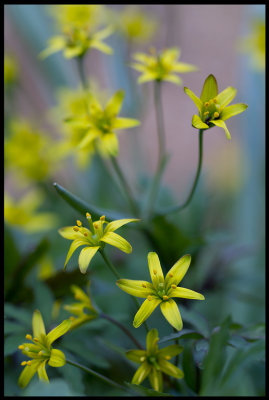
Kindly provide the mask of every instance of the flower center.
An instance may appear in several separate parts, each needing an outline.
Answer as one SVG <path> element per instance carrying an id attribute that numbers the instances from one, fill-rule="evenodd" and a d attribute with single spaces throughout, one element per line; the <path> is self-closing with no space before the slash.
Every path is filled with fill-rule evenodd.
<path id="1" fill-rule="evenodd" d="M 158 286 L 157 293 L 160 298 L 164 300 L 168 300 L 168 296 L 166 294 L 165 286 L 163 282 L 159 282 L 161 283 L 158 283 Z"/>
<path id="2" fill-rule="evenodd" d="M 203 122 L 207 123 L 211 120 L 218 119 L 220 114 L 220 105 L 217 100 L 216 98 L 213 98 L 203 104 L 202 111 L 202 118 Z"/>

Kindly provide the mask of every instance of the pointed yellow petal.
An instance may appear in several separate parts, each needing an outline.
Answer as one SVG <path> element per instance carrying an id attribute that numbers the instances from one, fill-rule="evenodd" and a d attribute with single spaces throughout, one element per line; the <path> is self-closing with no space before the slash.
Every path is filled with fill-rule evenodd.
<path id="1" fill-rule="evenodd" d="M 184 73 L 192 72 L 193 71 L 197 71 L 198 68 L 195 66 L 191 64 L 179 62 L 173 66 L 173 72 Z"/>
<path id="2" fill-rule="evenodd" d="M 139 84 L 153 80 L 155 80 L 157 76 L 156 77 L 156 73 L 152 72 L 145 72 L 145 73 L 141 75 L 138 79 L 138 82 Z"/>
<path id="3" fill-rule="evenodd" d="M 64 353 L 61 351 L 56 349 L 52 349 L 50 358 L 48 362 L 49 365 L 53 367 L 60 367 L 64 365 L 65 365 L 66 361 Z"/>
<path id="4" fill-rule="evenodd" d="M 109 155 L 113 156 L 117 156 L 118 154 L 118 146 L 119 148 L 117 136 L 113 133 L 106 133 L 100 138 L 99 139 L 97 143 L 99 151 L 105 156 L 109 156 Z"/>
<path id="5" fill-rule="evenodd" d="M 153 56 L 148 55 L 144 53 L 135 53 L 134 55 L 133 53 L 133 58 L 137 61 L 147 65 L 153 63 L 154 63 L 155 59 Z"/>
<path id="6" fill-rule="evenodd" d="M 162 300 L 157 298 L 151 298 L 151 300 L 146 299 L 141 306 L 137 312 L 134 319 L 133 324 L 134 327 L 137 328 L 148 318 L 155 309 L 161 302 Z"/>
<path id="7" fill-rule="evenodd" d="M 33 332 L 33 336 L 37 338 L 41 337 L 41 335 L 46 335 L 45 327 L 44 324 L 42 316 L 39 310 L 35 310 L 33 314 L 32 321 Z"/>
<path id="8" fill-rule="evenodd" d="M 144 350 L 131 350 L 126 352 L 126 357 L 130 360 L 137 363 L 142 363 L 145 360 L 146 356 L 146 351 Z M 141 361 L 141 357 L 142 359 L 143 361 Z"/>
<path id="9" fill-rule="evenodd" d="M 150 372 L 152 367 L 147 363 L 145 361 L 138 369 L 133 377 L 132 382 L 134 384 L 140 385 L 138 384 L 140 384 L 146 379 Z"/>
<path id="10" fill-rule="evenodd" d="M 182 85 L 182 79 L 178 76 L 171 74 L 168 75 L 163 78 L 163 80 L 168 81 L 174 83 L 178 85 Z"/>
<path id="11" fill-rule="evenodd" d="M 199 293 L 192 290 L 180 287 L 175 288 L 177 289 L 171 289 L 173 290 L 169 291 L 169 297 L 185 298 L 190 299 L 203 300 L 205 299 L 203 295 Z"/>
<path id="12" fill-rule="evenodd" d="M 114 120 L 113 125 L 113 129 L 125 129 L 133 127 L 140 125 L 140 123 L 138 120 L 129 118 L 118 118 Z"/>
<path id="13" fill-rule="evenodd" d="M 197 129 L 207 129 L 210 127 L 207 124 L 202 121 L 200 117 L 194 114 L 192 120 L 192 126 Z"/>
<path id="14" fill-rule="evenodd" d="M 165 279 L 165 283 L 166 291 L 167 289 L 168 291 L 172 284 L 176 285 L 176 287 L 181 280 L 182 280 L 186 273 L 188 269 L 191 262 L 191 256 L 189 255 L 185 255 L 178 260 L 167 273 Z"/>
<path id="15" fill-rule="evenodd" d="M 65 47 L 66 43 L 66 39 L 62 36 L 54 36 L 56 37 L 52 37 L 48 42 L 48 47 L 39 54 L 39 58 L 44 59 L 50 55 L 61 50 Z"/>
<path id="16" fill-rule="evenodd" d="M 202 92 L 200 98 L 203 103 L 212 99 L 216 97 L 218 93 L 218 87 L 216 79 L 211 73 L 206 79 L 203 86 Z"/>
<path id="17" fill-rule="evenodd" d="M 152 368 L 150 373 L 149 376 L 149 380 L 153 389 L 157 391 L 158 391 L 162 392 L 163 388 L 163 380 L 162 373 L 161 371 L 157 371 L 156 368 Z"/>
<path id="18" fill-rule="evenodd" d="M 161 361 L 160 359 L 159 365 L 162 371 L 163 372 L 168 375 L 172 376 L 178 379 L 180 379 L 184 377 L 184 373 L 181 370 L 171 363 L 167 361 L 162 359 Z"/>
<path id="19" fill-rule="evenodd" d="M 100 240 L 113 246 L 128 254 L 130 254 L 132 251 L 132 247 L 129 242 L 119 235 L 113 232 L 106 232 L 102 238 Z"/>
<path id="20" fill-rule="evenodd" d="M 83 245 L 90 245 L 88 244 L 90 243 L 82 238 L 81 239 L 77 239 L 73 241 L 70 247 L 65 261 L 64 268 L 65 269 L 68 262 L 75 250 L 79 247 Z"/>
<path id="21" fill-rule="evenodd" d="M 77 239 L 80 235 L 79 236 L 78 232 L 75 232 L 72 226 L 67 226 L 69 227 L 63 227 L 58 230 L 59 234 L 66 239 L 73 240 Z"/>
<path id="22" fill-rule="evenodd" d="M 225 123 L 225 122 L 220 119 L 216 120 L 210 120 L 209 123 L 211 123 L 215 125 L 224 129 L 226 134 L 227 139 L 230 140 L 231 138 L 230 132 L 229 131 Z"/>
<path id="23" fill-rule="evenodd" d="M 157 344 L 159 339 L 158 335 L 158 331 L 155 327 L 154 329 L 151 329 L 147 334 L 146 343 L 147 351 L 147 355 L 151 355 L 156 353 L 158 349 L 158 345 Z"/>
<path id="24" fill-rule="evenodd" d="M 156 289 L 160 288 L 158 287 L 159 283 L 163 283 L 164 282 L 164 278 L 163 273 L 157 253 L 153 252 L 149 252 L 148 255 L 148 261 L 149 269 L 153 285 Z"/>
<path id="25" fill-rule="evenodd" d="M 158 356 L 163 357 L 164 357 L 168 356 L 172 358 L 173 357 L 179 354 L 183 351 L 183 346 L 180 346 L 176 344 L 174 344 L 166 347 L 158 351 Z"/>
<path id="26" fill-rule="evenodd" d="M 121 279 L 116 282 L 116 283 L 119 288 L 125 292 L 134 296 L 138 297 L 145 298 L 149 295 L 154 295 L 154 290 L 152 284 L 146 281 L 136 280 Z"/>
<path id="27" fill-rule="evenodd" d="M 114 117 L 119 114 L 119 113 L 121 109 L 123 100 L 125 95 L 124 90 L 119 90 L 110 98 L 105 108 L 105 113 L 109 118 Z"/>
<path id="28" fill-rule="evenodd" d="M 104 53 L 109 55 L 113 54 L 113 49 L 109 46 L 103 42 L 98 40 L 99 39 L 93 39 L 90 46 L 93 48 L 95 48 Z"/>
<path id="29" fill-rule="evenodd" d="M 184 90 L 187 95 L 192 99 L 198 109 L 201 114 L 202 111 L 202 107 L 203 105 L 201 101 L 191 90 L 186 87 L 184 87 Z"/>
<path id="30" fill-rule="evenodd" d="M 47 360 L 43 360 L 45 361 L 41 362 L 37 369 L 38 374 L 39 378 L 41 381 L 49 383 L 49 380 L 46 372 L 45 365 L 46 367 Z"/>
<path id="31" fill-rule="evenodd" d="M 62 336 L 70 329 L 71 325 L 71 320 L 64 320 L 62 323 L 53 329 L 48 333 L 47 338 L 48 344 L 52 344 L 55 340 Z"/>
<path id="32" fill-rule="evenodd" d="M 224 108 L 221 113 L 220 118 L 223 121 L 228 119 L 231 118 L 231 117 L 243 112 L 244 111 L 248 108 L 248 106 L 247 104 L 239 103 L 240 104 L 235 104 Z"/>
<path id="33" fill-rule="evenodd" d="M 173 327 L 179 331 L 182 329 L 183 325 L 180 313 L 178 308 L 177 305 L 174 300 L 170 299 L 162 302 L 160 306 L 162 314 L 163 314 L 166 319 Z"/>
<path id="34" fill-rule="evenodd" d="M 161 53 L 160 57 L 162 62 L 163 62 L 168 65 L 171 64 L 175 63 L 175 61 L 179 58 L 180 54 L 181 53 L 179 48 L 174 47 L 172 48 L 166 49 Z"/>
<path id="35" fill-rule="evenodd" d="M 100 247 L 101 246 L 98 246 L 94 247 L 86 247 L 82 249 L 80 253 L 78 262 L 79 264 L 79 268 L 81 272 L 81 273 L 85 274 L 91 260 L 96 253 Z"/>
<path id="36" fill-rule="evenodd" d="M 38 367 L 42 361 L 38 360 L 32 360 L 30 366 L 27 365 L 23 370 L 19 378 L 18 383 L 21 388 L 25 388 L 28 384 L 34 375 L 37 371 Z"/>
<path id="37" fill-rule="evenodd" d="M 236 89 L 230 86 L 231 87 L 228 87 L 217 95 L 216 98 L 217 102 L 221 105 L 220 106 L 221 109 L 231 102 L 236 95 L 237 91 Z"/>
<path id="38" fill-rule="evenodd" d="M 122 226 L 131 222 L 136 222 L 141 221 L 138 219 L 119 219 L 121 220 L 116 220 L 109 223 L 106 227 L 104 231 L 104 233 L 109 232 L 113 232 L 118 229 Z"/>

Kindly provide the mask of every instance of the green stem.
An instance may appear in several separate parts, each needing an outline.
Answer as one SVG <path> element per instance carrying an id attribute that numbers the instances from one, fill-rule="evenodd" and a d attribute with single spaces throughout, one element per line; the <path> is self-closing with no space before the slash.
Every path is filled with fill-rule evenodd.
<path id="1" fill-rule="evenodd" d="M 160 216 L 166 215 L 172 213 L 180 211 L 188 206 L 192 199 L 198 183 L 201 171 L 202 166 L 203 154 L 203 130 L 199 130 L 199 152 L 198 167 L 196 173 L 195 179 L 191 190 L 186 200 L 182 205 L 178 206 L 174 206 L 163 211 L 157 214 Z"/>
<path id="2" fill-rule="evenodd" d="M 104 313 L 100 313 L 99 316 L 100 317 L 105 319 L 109 321 L 121 329 L 130 339 L 135 345 L 137 348 L 142 349 L 144 348 L 141 345 L 127 328 L 118 321 L 113 318 L 110 316 Z"/>
<path id="3" fill-rule="evenodd" d="M 113 157 L 110 158 L 115 171 L 121 183 L 123 189 L 129 202 L 130 207 L 135 216 L 137 216 L 139 215 L 139 211 L 134 199 L 131 189 L 117 161 L 116 157 L 111 156 Z"/>
<path id="4" fill-rule="evenodd" d="M 174 364 L 176 365 L 174 366 L 178 366 L 179 359 L 179 355 L 176 355 Z M 179 342 L 179 338 L 176 338 L 175 340 L 175 344 L 177 344 L 178 346 Z M 174 328 L 173 327 L 174 333 L 175 333 L 179 332 Z"/>
<path id="5" fill-rule="evenodd" d="M 85 73 L 84 62 L 84 55 L 78 57 L 76 57 L 78 69 L 78 73 L 79 73 L 80 80 L 85 91 L 86 90 L 88 89 L 88 85 Z"/>
<path id="6" fill-rule="evenodd" d="M 163 109 L 162 105 L 161 96 L 161 82 L 155 80 L 154 87 L 154 102 L 155 108 L 156 120 L 158 139 L 158 143 L 159 147 L 158 152 L 158 158 L 157 167 L 151 186 L 149 196 L 148 205 L 146 211 L 146 217 L 149 218 L 153 211 L 155 201 L 157 196 L 162 174 L 165 166 L 166 158 L 165 132 L 164 125 Z"/>
<path id="7" fill-rule="evenodd" d="M 115 267 L 113 265 L 108 258 L 105 253 L 104 250 L 100 249 L 102 250 L 99 249 L 99 251 L 103 258 L 106 264 L 115 276 L 117 279 L 121 279 L 121 278 Z M 132 298 L 136 305 L 137 309 L 141 308 L 136 298 L 134 297 L 132 297 Z M 144 323 L 145 328 L 148 334 L 149 330 L 149 329 L 145 321 Z"/>
<path id="8" fill-rule="evenodd" d="M 72 361 L 66 359 L 66 363 L 67 363 L 80 369 L 92 375 L 97 378 L 98 378 L 109 385 L 129 393 L 131 392 L 126 388 L 106 377 L 99 373 L 95 371 L 76 362 Z"/>

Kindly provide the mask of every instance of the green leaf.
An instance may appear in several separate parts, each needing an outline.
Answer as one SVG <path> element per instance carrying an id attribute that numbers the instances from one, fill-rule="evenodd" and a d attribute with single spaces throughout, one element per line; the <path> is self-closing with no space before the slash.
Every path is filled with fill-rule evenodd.
<path id="1" fill-rule="evenodd" d="M 25 326 L 30 328 L 32 323 L 32 313 L 27 310 L 20 307 L 17 307 L 14 305 L 6 302 L 4 305 L 4 313 L 5 317 L 14 319 L 21 323 Z"/>
<path id="2" fill-rule="evenodd" d="M 183 357 L 182 362 L 182 366 L 184 374 L 184 379 L 188 386 L 195 392 L 196 392 L 197 373 L 195 365 L 195 361 L 193 357 L 192 347 L 191 343 L 188 343 L 188 345 L 184 347 Z"/>
<path id="3" fill-rule="evenodd" d="M 185 339 L 201 339 L 205 337 L 200 333 L 196 331 L 188 329 L 182 329 L 180 332 L 174 333 L 164 337 L 158 341 L 159 344 L 163 343 L 180 338 Z"/>
<path id="4" fill-rule="evenodd" d="M 146 388 L 140 385 L 132 384 L 133 383 L 124 382 L 125 385 L 131 389 L 135 390 L 134 391 L 142 396 L 165 396 L 174 397 L 170 394 L 156 391 L 155 390 Z"/>
<path id="5" fill-rule="evenodd" d="M 98 220 L 101 216 L 106 215 L 106 220 L 110 221 L 119 219 L 128 218 L 128 216 L 122 214 L 114 211 L 98 208 L 86 202 L 70 192 L 55 182 L 53 185 L 60 196 L 73 208 L 84 216 L 88 211 L 92 216 L 93 220 Z"/>

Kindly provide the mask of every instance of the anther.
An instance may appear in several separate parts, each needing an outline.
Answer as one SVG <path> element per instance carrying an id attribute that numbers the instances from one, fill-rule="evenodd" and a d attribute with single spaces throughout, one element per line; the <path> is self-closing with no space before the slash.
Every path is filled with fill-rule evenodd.
<path id="1" fill-rule="evenodd" d="M 43 350 L 39 351 L 38 356 L 42 356 L 43 352 L 41 351 Z"/>
<path id="2" fill-rule="evenodd" d="M 207 112 L 204 112 L 204 113 L 205 118 L 208 114 L 209 116 L 209 111 L 205 111 Z"/>
<path id="3" fill-rule="evenodd" d="M 28 362 L 24 361 L 22 362 L 21 363 L 22 367 L 23 366 L 27 364 L 27 363 Z"/>
<path id="4" fill-rule="evenodd" d="M 171 358 L 171 356 L 167 355 L 165 357 L 166 360 L 170 360 Z"/>
<path id="5" fill-rule="evenodd" d="M 157 273 L 157 270 L 155 269 L 154 268 L 153 272 L 156 276 Z"/>
<path id="6" fill-rule="evenodd" d="M 79 228 L 76 226 L 74 226 L 73 229 L 76 233 L 77 232 L 79 231 Z"/>
<path id="7" fill-rule="evenodd" d="M 88 211 L 86 214 L 87 219 L 88 217 L 91 218 L 91 215 Z"/>
<path id="8" fill-rule="evenodd" d="M 141 357 L 140 360 L 141 362 L 145 361 L 146 357 Z"/>
<path id="9" fill-rule="evenodd" d="M 77 224 L 80 228 L 82 225 L 82 224 L 80 220 L 77 220 Z"/>
<path id="10" fill-rule="evenodd" d="M 27 338 L 25 339 L 32 340 L 32 336 L 29 334 L 28 333 L 25 337 Z"/>
<path id="11" fill-rule="evenodd" d="M 70 316 L 69 318 L 72 322 L 73 320 L 74 322 L 75 318 L 74 316 Z"/>
<path id="12" fill-rule="evenodd" d="M 176 289 L 177 286 L 174 284 L 171 285 L 172 289 Z"/>
<path id="13" fill-rule="evenodd" d="M 33 340 L 33 341 L 38 342 L 38 338 L 34 337 Z"/>
<path id="14" fill-rule="evenodd" d="M 219 113 L 218 112 L 214 112 L 214 118 L 218 118 L 219 117 Z"/>
<path id="15" fill-rule="evenodd" d="M 31 361 L 30 360 L 25 363 L 29 366 L 31 365 Z"/>
<path id="16" fill-rule="evenodd" d="M 209 102 L 205 102 L 204 105 L 206 107 L 208 107 L 209 106 Z"/>
<path id="17" fill-rule="evenodd" d="M 142 287 L 146 288 L 146 284 L 142 283 Z"/>
<path id="18" fill-rule="evenodd" d="M 171 273 L 167 274 L 170 276 L 168 277 L 173 277 L 173 274 Z"/>
<path id="19" fill-rule="evenodd" d="M 213 100 L 211 98 L 208 103 L 209 103 L 209 105 L 213 104 Z"/>
<path id="20" fill-rule="evenodd" d="M 150 302 L 152 299 L 152 298 L 149 294 L 149 296 L 147 296 L 147 298 Z"/>
<path id="21" fill-rule="evenodd" d="M 100 219 L 101 221 L 105 221 L 105 216 L 101 216 Z"/>
<path id="22" fill-rule="evenodd" d="M 164 295 L 163 298 L 163 300 L 168 300 L 168 296 Z"/>
<path id="23" fill-rule="evenodd" d="M 84 232 L 84 236 L 87 237 L 88 235 L 88 233 L 86 232 Z"/>
<path id="24" fill-rule="evenodd" d="M 24 350 L 24 346 L 23 345 L 19 345 L 18 348 L 18 349 L 23 350 Z"/>

